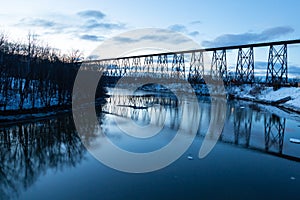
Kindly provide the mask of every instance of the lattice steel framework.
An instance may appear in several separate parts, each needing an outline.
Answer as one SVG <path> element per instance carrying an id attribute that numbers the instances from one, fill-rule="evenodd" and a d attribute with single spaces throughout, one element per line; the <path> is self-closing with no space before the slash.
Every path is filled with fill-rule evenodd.
<path id="1" fill-rule="evenodd" d="M 213 54 L 211 66 L 211 75 L 213 79 L 223 79 L 225 82 L 227 79 L 227 67 L 226 54 L 226 50 L 224 49 L 219 51 L 215 50 L 214 49 Z"/>
<path id="2" fill-rule="evenodd" d="M 176 54 L 173 55 L 172 68 L 171 75 L 172 77 L 181 78 L 185 78 L 185 66 L 184 55 L 182 52 L 180 55 Z"/>
<path id="3" fill-rule="evenodd" d="M 279 118 L 279 117 L 275 115 L 270 115 L 272 116 L 265 116 L 264 122 L 265 136 L 265 147 L 266 151 L 270 151 L 268 150 L 273 146 L 276 148 L 278 148 L 278 152 L 282 154 L 284 136 L 285 130 L 285 125 L 286 121 L 285 118 Z"/>
<path id="4" fill-rule="evenodd" d="M 273 85 L 276 84 L 280 84 L 287 83 L 288 81 L 287 61 L 287 44 L 282 44 L 284 45 L 276 45 L 278 46 L 271 45 L 269 51 L 268 65 L 266 77 L 266 82 Z"/>
<path id="5" fill-rule="evenodd" d="M 254 81 L 254 56 L 253 47 L 252 47 L 245 49 L 239 48 L 238 52 L 238 56 L 236 70 L 235 78 L 237 82 L 244 83 L 253 83 Z"/>
<path id="6" fill-rule="evenodd" d="M 120 76 L 120 67 L 119 60 L 114 60 L 110 63 L 109 67 L 111 70 L 111 75 L 114 76 Z"/>
<path id="7" fill-rule="evenodd" d="M 245 83 L 250 83 L 254 82 L 254 60 L 253 49 L 260 47 L 270 47 L 266 77 L 266 83 L 278 86 L 282 85 L 288 82 L 287 50 L 287 45 L 294 44 L 299 44 L 300 40 L 291 40 L 287 41 L 282 41 L 262 43 L 209 48 L 205 49 L 190 50 L 174 52 L 152 54 L 133 56 L 84 61 L 85 64 L 99 61 L 104 62 L 105 69 L 104 74 L 108 76 L 120 76 L 129 74 L 135 76 L 136 73 L 141 72 L 144 76 L 147 72 L 154 76 L 161 77 L 161 74 L 166 77 L 171 77 L 186 78 L 190 79 L 203 77 L 204 71 L 202 52 L 213 52 L 210 74 L 214 79 L 222 79 L 227 82 L 231 80 L 228 77 L 226 55 L 226 50 L 231 50 L 238 49 L 238 55 L 235 78 L 240 82 Z M 185 68 L 185 56 L 191 58 L 190 66 L 187 72 Z M 168 63 L 171 56 L 173 57 L 172 66 L 168 66 Z"/>
<path id="8" fill-rule="evenodd" d="M 162 76 L 166 75 L 167 77 L 168 73 L 168 56 L 166 55 L 159 55 L 157 61 L 157 66 L 156 71 Z"/>
<path id="9" fill-rule="evenodd" d="M 126 58 L 122 59 L 122 66 L 120 68 L 120 75 L 123 76 L 128 75 L 130 71 L 130 63 L 129 58 Z"/>
<path id="10" fill-rule="evenodd" d="M 153 68 L 154 68 L 153 57 L 154 56 L 148 56 L 144 58 L 144 72 L 149 73 L 150 73 Z"/>
<path id="11" fill-rule="evenodd" d="M 204 63 L 203 52 L 201 51 L 199 52 L 193 52 L 191 56 L 190 68 L 188 78 L 191 81 L 198 81 L 203 79 L 204 75 Z"/>
<path id="12" fill-rule="evenodd" d="M 103 68 L 104 72 L 103 70 L 103 75 L 108 76 L 110 75 L 110 71 L 109 67 L 110 63 L 109 61 L 101 61 L 101 66 L 99 67 Z"/>
<path id="13" fill-rule="evenodd" d="M 131 68 L 131 73 L 142 73 L 142 68 L 141 61 L 140 57 L 135 57 L 137 58 L 133 58 Z"/>

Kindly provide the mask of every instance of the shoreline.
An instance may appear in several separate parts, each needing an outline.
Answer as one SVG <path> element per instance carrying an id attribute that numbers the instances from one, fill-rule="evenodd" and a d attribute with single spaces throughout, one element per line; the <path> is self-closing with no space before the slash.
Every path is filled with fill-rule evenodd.
<path id="1" fill-rule="evenodd" d="M 261 104 L 273 106 L 287 111 L 295 113 L 300 114 L 300 88 L 296 87 L 283 87 L 275 90 L 271 87 L 263 87 L 259 85 L 249 86 L 251 85 L 243 85 L 239 86 L 234 86 L 227 89 L 229 98 L 237 99 L 247 101 L 249 101 Z"/>
<path id="2" fill-rule="evenodd" d="M 294 106 L 288 102 L 292 101 L 296 101 L 296 105 L 300 104 L 300 88 L 281 88 L 275 91 L 269 87 L 262 87 L 258 85 L 249 86 L 245 84 L 246 85 L 234 86 L 229 87 L 231 88 L 226 88 L 227 94 L 227 98 L 231 100 L 239 100 L 246 101 L 263 105 L 273 106 L 287 112 L 298 114 L 300 114 L 300 107 Z M 72 112 L 72 104 L 57 106 L 53 106 L 46 108 L 39 108 L 19 110 L 12 110 L 0 111 L 0 125 L 7 125 L 14 124 L 20 122 L 25 122 L 30 121 L 36 119 L 41 120 L 45 118 L 68 113 Z M 202 86 L 194 89 L 195 93 L 201 96 L 211 96 L 204 90 Z M 96 99 L 96 107 L 104 103 L 105 95 L 104 99 Z M 152 88 L 151 92 L 163 92 L 156 88 Z M 295 91 L 295 94 L 291 94 L 291 91 Z M 277 96 L 273 95 L 277 93 Z"/>
<path id="3" fill-rule="evenodd" d="M 275 102 L 263 100 L 255 99 L 244 97 L 239 97 L 233 96 L 234 97 L 230 97 L 230 99 L 235 100 L 240 100 L 250 102 L 257 103 L 263 105 L 273 106 L 278 108 L 284 111 L 286 111 L 295 113 L 300 114 L 300 110 L 296 109 L 283 105 L 275 103 Z M 233 95 L 229 95 L 231 96 Z"/>
<path id="4" fill-rule="evenodd" d="M 53 106 L 46 108 L 36 108 L 32 109 L 16 110 L 12 110 L 0 111 L 0 125 L 2 126 L 6 126 L 22 122 L 29 122 L 32 120 L 42 120 L 47 118 L 65 114 L 70 113 L 72 113 L 72 105 L 65 105 L 61 106 Z M 98 107 L 102 105 L 103 101 L 104 100 L 98 99 L 95 102 L 95 106 Z M 82 105 L 82 107 L 86 106 L 87 105 Z M 79 109 L 81 108 L 80 106 Z"/>
<path id="5" fill-rule="evenodd" d="M 19 111 L 15 110 L 3 111 L 0 112 L 0 125 L 2 126 L 6 126 L 19 123 L 29 122 L 32 120 L 42 120 L 51 117 L 61 115 L 72 112 L 71 106 L 60 106 L 62 107 L 54 106 L 56 107 L 51 107 L 51 109 L 47 108 L 37 109 L 28 109 Z M 10 113 L 15 113 L 13 114 L 8 114 Z"/>

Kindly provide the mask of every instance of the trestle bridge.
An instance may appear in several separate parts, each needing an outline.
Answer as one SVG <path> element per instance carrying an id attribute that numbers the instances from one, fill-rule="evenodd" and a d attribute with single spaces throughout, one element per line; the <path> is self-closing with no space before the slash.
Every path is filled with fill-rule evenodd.
<path id="1" fill-rule="evenodd" d="M 288 84 L 288 46 L 294 44 L 300 44 L 300 40 L 289 40 L 287 41 L 282 41 L 261 43 L 240 45 L 201 49 L 175 52 L 171 52 L 143 55 L 123 57 L 84 61 L 84 66 L 89 69 L 98 70 L 103 70 L 104 76 L 115 77 L 131 76 L 136 77 L 151 76 L 159 78 L 175 78 L 186 79 L 190 81 L 197 82 L 203 80 L 207 76 L 214 78 L 221 79 L 225 82 L 250 83 L 255 83 L 255 63 L 254 52 L 256 48 L 265 47 L 269 48 L 268 58 L 266 58 L 267 64 L 266 66 L 265 83 L 272 85 L 276 84 L 283 85 Z M 237 50 L 238 54 L 234 74 L 229 73 L 227 61 L 227 52 L 232 50 Z M 205 54 L 211 51 L 212 57 L 205 61 L 209 57 Z"/>

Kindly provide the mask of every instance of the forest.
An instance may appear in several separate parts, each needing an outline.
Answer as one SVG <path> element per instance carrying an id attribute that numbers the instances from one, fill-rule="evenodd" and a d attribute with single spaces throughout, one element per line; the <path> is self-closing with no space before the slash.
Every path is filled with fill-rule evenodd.
<path id="1" fill-rule="evenodd" d="M 10 42 L 6 34 L 0 32 L 0 107 L 0 111 L 23 111 L 37 109 L 62 108 L 70 107 L 71 104 L 73 84 L 78 70 L 81 64 L 82 54 L 79 50 L 71 50 L 69 54 L 62 54 L 60 50 L 51 47 L 47 45 L 42 45 L 42 42 L 37 41 L 34 34 L 29 33 L 27 37 L 27 42 L 23 43 L 19 42 Z"/>

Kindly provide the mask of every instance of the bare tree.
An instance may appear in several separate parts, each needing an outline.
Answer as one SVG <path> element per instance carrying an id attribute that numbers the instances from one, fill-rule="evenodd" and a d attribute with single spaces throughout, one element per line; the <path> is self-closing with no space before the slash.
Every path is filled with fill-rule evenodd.
<path id="1" fill-rule="evenodd" d="M 70 63 L 74 63 L 79 61 L 81 60 L 83 55 L 80 51 L 81 50 L 78 50 L 72 49 L 67 57 L 67 61 Z"/>

